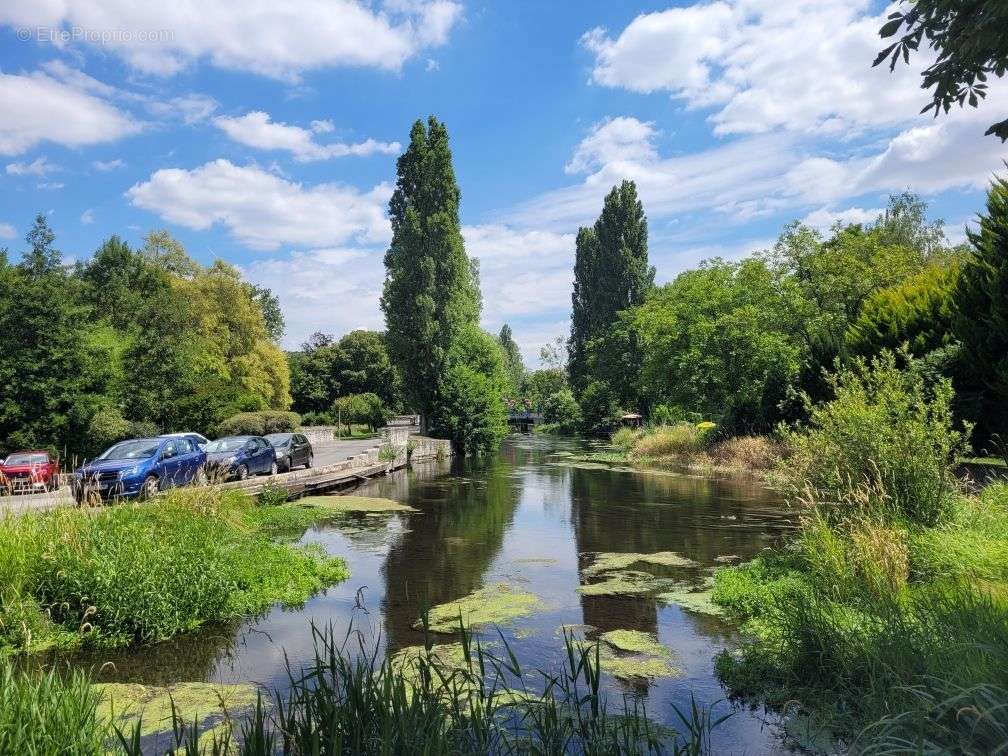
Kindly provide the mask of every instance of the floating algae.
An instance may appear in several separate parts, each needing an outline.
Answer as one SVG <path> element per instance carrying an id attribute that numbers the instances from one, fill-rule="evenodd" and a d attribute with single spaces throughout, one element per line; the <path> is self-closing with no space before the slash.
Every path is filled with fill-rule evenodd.
<path id="1" fill-rule="evenodd" d="M 606 596 L 651 594 L 662 590 L 676 582 L 666 578 L 657 578 L 645 573 L 630 571 L 622 571 L 605 575 L 604 581 L 578 586 L 578 592 L 586 596 Z"/>
<path id="2" fill-rule="evenodd" d="M 201 730 L 215 729 L 222 723 L 251 711 L 257 703 L 259 689 L 253 684 L 225 684 L 189 682 L 162 687 L 125 683 L 104 683 L 94 685 L 101 699 L 98 709 L 98 716 L 111 720 L 122 732 L 129 733 L 139 718 L 142 737 L 173 731 L 173 707 L 181 721 L 190 724 L 198 720 Z"/>
<path id="3" fill-rule="evenodd" d="M 618 629 L 600 634 L 600 639 L 618 651 L 656 656 L 668 656 L 671 652 L 659 643 L 654 635 L 642 631 Z"/>
<path id="4" fill-rule="evenodd" d="M 682 672 L 672 663 L 673 651 L 659 644 L 654 636 L 639 631 L 625 630 L 616 630 L 603 633 L 600 637 L 602 643 L 598 644 L 598 658 L 601 670 L 621 679 L 672 677 Z M 581 649 L 588 651 L 590 658 L 594 659 L 595 643 L 588 641 L 579 641 L 575 644 Z"/>
<path id="5" fill-rule="evenodd" d="M 632 565 L 642 563 L 670 567 L 689 567 L 696 566 L 695 562 L 675 552 L 667 551 L 649 553 L 637 553 L 629 552 L 625 553 L 601 552 L 596 554 L 592 565 L 582 569 L 582 574 L 588 576 L 624 570 Z"/>
<path id="6" fill-rule="evenodd" d="M 728 554 L 715 557 L 714 561 L 720 563 L 728 564 L 742 560 L 740 556 L 733 554 Z"/>
<path id="7" fill-rule="evenodd" d="M 527 616 L 542 606 L 541 600 L 533 594 L 516 589 L 504 583 L 497 583 L 480 589 L 462 598 L 432 607 L 428 614 L 429 630 L 436 633 L 452 633 L 458 631 L 460 614 L 463 623 L 468 629 L 491 624 L 503 624 L 518 617 Z M 423 626 L 422 620 L 418 620 L 412 627 L 420 630 Z"/>
<path id="8" fill-rule="evenodd" d="M 712 602 L 712 591 L 710 585 L 692 586 L 680 584 L 671 590 L 658 594 L 658 599 L 664 603 L 677 605 L 684 609 L 697 613 L 720 616 L 724 614 L 724 609 Z"/>
<path id="9" fill-rule="evenodd" d="M 375 513 L 406 512 L 417 512 L 414 508 L 386 498 L 355 496 L 311 496 L 300 499 L 296 503 L 302 506 L 322 508 L 340 512 Z"/>

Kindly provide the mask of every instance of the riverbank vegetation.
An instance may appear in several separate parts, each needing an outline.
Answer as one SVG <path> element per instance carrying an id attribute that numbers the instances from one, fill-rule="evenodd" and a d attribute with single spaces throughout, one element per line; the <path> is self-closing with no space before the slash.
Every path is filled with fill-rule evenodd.
<path id="1" fill-rule="evenodd" d="M 764 552 L 750 563 L 718 571 L 712 599 L 740 622 L 750 639 L 737 653 L 723 653 L 718 660 L 718 672 L 731 691 L 801 716 L 805 726 L 858 752 L 994 752 L 1008 745 L 1008 558 L 1008 484 L 993 484 L 976 496 L 961 492 L 951 466 L 969 430 L 954 419 L 951 383 L 946 378 L 929 385 L 917 372 L 899 369 L 896 355 L 886 353 L 870 363 L 857 361 L 830 379 L 834 400 L 810 408 L 808 422 L 786 433 L 792 456 L 781 469 L 791 500 L 802 509 L 800 534 L 785 547 Z"/>
<path id="2" fill-rule="evenodd" d="M 77 754 L 122 753 L 132 756 L 149 751 L 153 730 L 146 718 L 157 718 L 161 736 L 159 752 L 269 756 L 274 754 L 417 753 L 500 754 L 524 753 L 711 754 L 711 733 L 726 717 L 694 704 L 670 727 L 652 723 L 639 700 L 629 695 L 613 701 L 600 686 L 600 643 L 585 643 L 565 634 L 566 652 L 559 668 L 534 672 L 520 668 L 509 648 L 476 642 L 463 627 L 459 643 L 410 647 L 382 659 L 355 633 L 316 632 L 315 660 L 304 668 L 290 669 L 286 689 L 264 692 L 257 703 L 245 694 L 223 717 L 207 718 L 207 712 L 221 709 L 211 701 L 199 712 L 173 702 L 163 688 L 157 712 L 141 705 L 117 710 L 114 720 L 105 699 L 119 689 L 145 686 L 93 686 L 79 671 L 63 679 L 51 672 L 40 675 L 16 673 L 0 662 L 0 701 L 7 703 L 0 718 L 11 725 L 0 730 L 11 753 L 50 754 L 55 746 L 78 745 Z M 617 649 L 632 641 L 633 651 L 667 654 L 629 633 L 610 640 Z M 161 709 L 166 701 L 176 714 L 166 721 Z"/>
<path id="3" fill-rule="evenodd" d="M 6 516 L 0 523 L 0 654 L 82 646 L 106 647 L 153 643 L 206 624 L 262 611 L 277 602 L 298 606 L 314 593 L 349 576 L 345 562 L 315 549 L 278 542 L 274 538 L 328 516 L 324 509 L 289 506 L 262 506 L 244 493 L 211 489 L 176 490 L 148 504 L 113 506 L 96 511 L 74 509 Z"/>

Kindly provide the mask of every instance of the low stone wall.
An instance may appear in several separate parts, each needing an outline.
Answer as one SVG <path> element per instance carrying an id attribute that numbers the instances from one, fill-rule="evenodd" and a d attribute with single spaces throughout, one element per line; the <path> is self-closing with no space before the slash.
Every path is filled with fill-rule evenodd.
<path id="1" fill-rule="evenodd" d="M 309 426 L 300 428 L 296 431 L 301 433 L 313 444 L 319 444 L 333 442 L 335 439 L 335 426 Z"/>

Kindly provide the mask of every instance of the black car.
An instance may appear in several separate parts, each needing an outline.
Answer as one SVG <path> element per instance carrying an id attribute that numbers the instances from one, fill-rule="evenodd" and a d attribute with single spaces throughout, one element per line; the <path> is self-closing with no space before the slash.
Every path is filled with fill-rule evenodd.
<path id="1" fill-rule="evenodd" d="M 275 448 L 278 468 L 283 471 L 288 471 L 303 464 L 305 468 L 310 468 L 313 463 L 313 452 L 312 445 L 304 435 L 299 433 L 275 433 L 264 436 Z"/>

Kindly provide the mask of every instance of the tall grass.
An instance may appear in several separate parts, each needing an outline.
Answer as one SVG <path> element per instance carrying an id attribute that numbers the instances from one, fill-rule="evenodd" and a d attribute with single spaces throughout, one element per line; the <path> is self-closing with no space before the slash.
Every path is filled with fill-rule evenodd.
<path id="1" fill-rule="evenodd" d="M 101 754 L 111 732 L 108 724 L 97 716 L 98 696 L 83 673 L 77 672 L 63 679 L 52 671 L 44 673 L 26 673 L 14 670 L 8 663 L 0 662 L 0 753 L 22 756 L 50 756 L 54 754 Z"/>
<path id="2" fill-rule="evenodd" d="M 632 449 L 634 456 L 656 458 L 696 453 L 704 449 L 707 441 L 707 432 L 690 423 L 680 423 L 669 426 L 660 426 L 652 429 L 636 441 Z"/>
<path id="3" fill-rule="evenodd" d="M 244 756 L 264 756 L 276 754 L 567 754 L 710 754 L 711 732 L 727 718 L 694 703 L 686 713 L 677 709 L 678 731 L 652 723 L 639 700 L 625 696 L 613 707 L 600 687 L 599 646 L 582 644 L 565 635 L 565 657 L 562 669 L 528 674 L 522 670 L 502 636 L 500 655 L 473 639 L 460 624 L 462 657 L 447 665 L 430 645 L 420 653 L 379 658 L 377 645 L 370 647 L 353 631 L 341 636 L 315 630 L 315 660 L 304 668 L 288 668 L 288 689 L 261 703 L 239 728 L 208 739 L 195 728 L 176 721 L 175 735 L 178 752 L 224 754 L 233 748 Z M 128 732 L 120 735 L 128 753 L 136 740 Z"/>
<path id="4" fill-rule="evenodd" d="M 277 524 L 304 523 L 304 515 L 292 508 L 260 507 L 246 494 L 209 489 L 178 490 L 155 502 L 117 506 L 95 511 L 69 509 L 7 517 L 0 521 L 0 646 L 21 652 L 84 643 L 101 647 L 155 642 L 206 623 L 259 611 L 278 601 L 298 605 L 315 591 L 347 577 L 345 562 L 314 549 L 299 548 L 272 540 Z"/>

